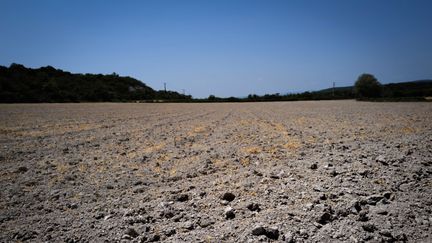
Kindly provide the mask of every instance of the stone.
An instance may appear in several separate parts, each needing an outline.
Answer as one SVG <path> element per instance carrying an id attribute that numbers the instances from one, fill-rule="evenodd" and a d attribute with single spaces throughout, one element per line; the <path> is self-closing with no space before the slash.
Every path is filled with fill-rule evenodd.
<path id="1" fill-rule="evenodd" d="M 350 213 L 350 211 L 346 209 L 342 208 L 338 208 L 336 211 L 336 215 L 339 217 L 347 217 Z"/>
<path id="2" fill-rule="evenodd" d="M 393 239 L 393 237 L 390 231 L 386 230 L 383 230 L 379 232 L 380 235 Z"/>
<path id="3" fill-rule="evenodd" d="M 367 223 L 369 224 L 366 224 L 362 225 L 362 227 L 365 231 L 369 232 L 373 232 L 378 229 L 376 227 L 374 224 Z"/>
<path id="4" fill-rule="evenodd" d="M 368 216 L 367 215 L 367 211 L 362 211 L 359 213 L 358 220 L 359 221 L 365 222 L 369 220 Z"/>
<path id="5" fill-rule="evenodd" d="M 233 208 L 229 206 L 225 208 L 224 213 L 226 219 L 231 219 L 235 218 L 235 213 Z"/>
<path id="6" fill-rule="evenodd" d="M 313 163 L 312 165 L 311 163 L 310 169 L 315 170 L 319 167 L 318 166 L 317 163 Z"/>
<path id="7" fill-rule="evenodd" d="M 387 215 L 388 213 L 388 211 L 384 209 L 379 209 L 375 211 L 376 214 L 383 215 Z"/>
<path id="8" fill-rule="evenodd" d="M 365 203 L 371 205 L 377 205 L 375 204 L 384 198 L 384 197 L 380 195 L 376 194 L 372 195 L 371 195 L 366 198 Z"/>
<path id="9" fill-rule="evenodd" d="M 211 219 L 207 218 L 202 218 L 204 219 L 200 219 L 198 223 L 199 226 L 203 228 L 205 228 L 215 223 L 215 221 Z"/>
<path id="10" fill-rule="evenodd" d="M 24 173 L 28 171 L 28 168 L 24 166 L 22 166 L 18 168 L 16 172 L 19 173 Z"/>
<path id="11" fill-rule="evenodd" d="M 295 241 L 293 234 L 290 232 L 288 232 L 284 234 L 282 240 L 285 242 L 290 243 L 294 243 Z"/>
<path id="12" fill-rule="evenodd" d="M 278 229 L 273 227 L 274 228 L 269 228 L 261 226 L 258 226 L 254 228 L 251 233 L 254 235 L 259 236 L 264 235 L 268 238 L 270 239 L 277 240 L 279 237 L 279 231 Z"/>
<path id="13" fill-rule="evenodd" d="M 144 186 L 137 186 L 133 188 L 133 193 L 144 193 L 146 191 L 146 187 Z"/>
<path id="14" fill-rule="evenodd" d="M 131 238 L 135 238 L 139 236 L 138 232 L 134 229 L 132 228 L 128 228 L 125 233 L 125 235 L 127 235 L 131 237 Z"/>
<path id="15" fill-rule="evenodd" d="M 397 241 L 406 242 L 407 242 L 408 239 L 405 233 L 401 233 L 403 234 L 400 234 L 395 237 Z"/>
<path id="16" fill-rule="evenodd" d="M 388 165 L 388 164 L 384 156 L 382 155 L 380 155 L 376 157 L 376 162 L 378 162 L 384 165 Z"/>
<path id="17" fill-rule="evenodd" d="M 253 171 L 254 175 L 261 176 L 262 176 L 264 175 L 260 172 L 256 170 Z"/>
<path id="18" fill-rule="evenodd" d="M 149 242 L 153 242 L 160 241 L 160 235 L 159 234 L 155 234 L 151 236 L 150 237 L 148 240 Z"/>
<path id="19" fill-rule="evenodd" d="M 348 213 L 357 214 L 361 211 L 362 207 L 361 209 L 361 203 L 357 200 L 353 200 L 350 205 L 348 211 L 350 212 Z"/>
<path id="20" fill-rule="evenodd" d="M 369 175 L 371 173 L 370 170 L 366 169 L 362 169 L 358 171 L 358 175 L 359 173 L 360 175 L 365 177 Z"/>
<path id="21" fill-rule="evenodd" d="M 168 208 L 167 208 L 163 210 L 160 215 L 166 218 L 171 218 L 175 216 L 176 214 L 175 210 Z"/>
<path id="22" fill-rule="evenodd" d="M 68 207 L 68 208 L 72 209 L 76 209 L 80 206 L 76 203 L 72 203 L 67 205 Z"/>
<path id="23" fill-rule="evenodd" d="M 319 198 L 321 199 L 319 200 L 327 200 L 327 198 L 326 194 L 322 194 Z"/>
<path id="24" fill-rule="evenodd" d="M 98 220 L 104 218 L 105 214 L 104 216 L 104 213 L 100 212 L 98 213 L 94 216 L 96 220 L 97 219 Z"/>
<path id="25" fill-rule="evenodd" d="M 226 200 L 222 200 L 221 203 L 222 205 L 227 206 L 230 202 Z"/>
<path id="26" fill-rule="evenodd" d="M 309 235 L 306 229 L 300 229 L 299 231 L 299 235 L 303 238 L 306 239 L 310 236 Z"/>
<path id="27" fill-rule="evenodd" d="M 233 193 L 227 192 L 225 193 L 221 196 L 222 201 L 223 200 L 225 200 L 229 202 L 233 201 L 235 199 L 235 195 Z"/>
<path id="28" fill-rule="evenodd" d="M 331 176 L 334 177 L 338 175 L 339 174 L 336 170 L 332 170 L 330 173 Z"/>
<path id="29" fill-rule="evenodd" d="M 261 235 L 265 235 L 266 231 L 266 230 L 263 226 L 259 226 L 255 228 L 252 231 L 252 235 L 256 235 L 257 236 Z"/>
<path id="30" fill-rule="evenodd" d="M 308 211 L 312 210 L 314 208 L 314 204 L 312 203 L 309 203 L 305 204 L 305 210 Z"/>
<path id="31" fill-rule="evenodd" d="M 255 203 L 251 203 L 247 205 L 247 209 L 249 209 L 251 211 L 257 211 L 259 212 L 261 210 L 259 204 Z"/>
<path id="32" fill-rule="evenodd" d="M 178 214 L 173 217 L 172 216 L 172 220 L 175 222 L 178 222 L 184 217 L 183 213 L 180 213 Z"/>
<path id="33" fill-rule="evenodd" d="M 318 203 L 314 205 L 313 203 L 308 203 L 307 202 L 306 207 L 309 207 L 309 209 L 313 209 L 317 212 L 323 212 L 329 210 L 328 206 L 324 204 Z"/>
<path id="34" fill-rule="evenodd" d="M 183 227 L 184 229 L 193 230 L 195 227 L 194 223 L 191 221 L 186 221 L 183 225 Z"/>
<path id="35" fill-rule="evenodd" d="M 186 194 L 181 194 L 176 197 L 176 201 L 180 202 L 184 202 L 189 200 L 189 196 Z"/>
<path id="36" fill-rule="evenodd" d="M 74 175 L 67 175 L 63 178 L 67 181 L 74 181 L 76 178 L 76 176 Z"/>
<path id="37" fill-rule="evenodd" d="M 387 191 L 383 193 L 383 195 L 386 199 L 391 200 L 394 198 L 394 194 L 391 192 Z"/>
<path id="38" fill-rule="evenodd" d="M 173 235 L 176 234 L 176 229 L 174 228 L 169 228 L 165 230 L 164 233 L 167 237 L 168 235 L 168 237 Z"/>
<path id="39" fill-rule="evenodd" d="M 265 235 L 269 238 L 275 240 L 277 240 L 279 237 L 279 230 L 276 228 L 268 228 L 266 229 L 266 233 Z"/>
<path id="40" fill-rule="evenodd" d="M 328 223 L 331 222 L 332 217 L 330 213 L 326 212 L 323 213 L 318 217 L 317 222 L 318 223 L 323 225 Z"/>

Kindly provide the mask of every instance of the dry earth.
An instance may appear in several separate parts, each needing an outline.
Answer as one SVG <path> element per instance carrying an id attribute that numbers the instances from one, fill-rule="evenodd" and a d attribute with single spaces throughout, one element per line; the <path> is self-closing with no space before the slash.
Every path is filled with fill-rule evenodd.
<path id="1" fill-rule="evenodd" d="M 0 241 L 59 242 L 114 242 L 123 241 L 142 242 L 153 241 L 176 242 L 246 242 L 269 241 L 304 242 L 432 242 L 432 206 L 432 103 L 375 103 L 348 101 L 327 101 L 321 102 L 250 103 L 236 104 L 43 104 L 0 105 Z"/>

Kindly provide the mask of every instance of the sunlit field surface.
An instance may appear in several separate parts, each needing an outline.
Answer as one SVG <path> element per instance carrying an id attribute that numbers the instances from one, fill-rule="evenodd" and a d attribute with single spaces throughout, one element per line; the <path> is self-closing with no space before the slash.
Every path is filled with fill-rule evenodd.
<path id="1" fill-rule="evenodd" d="M 347 101 L 308 101 L 302 102 L 178 104 L 148 104 L 108 103 L 76 104 L 0 104 L 0 241 L 66 241 L 71 242 L 132 241 L 205 242 L 277 240 L 315 242 L 357 242 L 373 240 L 423 242 L 431 241 L 432 174 L 432 104 L 423 102 L 411 103 L 378 103 Z M 236 197 L 232 200 L 225 200 L 224 194 L 230 192 Z"/>

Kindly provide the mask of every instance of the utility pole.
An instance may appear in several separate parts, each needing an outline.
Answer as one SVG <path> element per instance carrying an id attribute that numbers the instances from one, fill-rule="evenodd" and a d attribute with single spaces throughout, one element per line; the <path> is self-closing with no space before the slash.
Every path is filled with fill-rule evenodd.
<path id="1" fill-rule="evenodd" d="M 167 92 L 166 87 L 166 82 L 164 82 L 164 88 L 165 94 Z"/>
<path id="2" fill-rule="evenodd" d="M 335 95 L 335 82 L 333 82 L 332 96 L 334 97 Z"/>

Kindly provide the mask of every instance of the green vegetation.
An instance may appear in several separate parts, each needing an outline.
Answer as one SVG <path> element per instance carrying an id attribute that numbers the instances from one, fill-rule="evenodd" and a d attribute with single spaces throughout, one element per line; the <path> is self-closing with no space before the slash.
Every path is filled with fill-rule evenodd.
<path id="1" fill-rule="evenodd" d="M 242 98 L 233 97 L 223 98 L 212 95 L 204 99 L 194 99 L 190 96 L 180 94 L 173 91 L 156 91 L 140 81 L 130 77 L 122 77 L 115 73 L 109 75 L 95 74 L 72 74 L 49 66 L 36 69 L 27 68 L 18 64 L 13 64 L 8 68 L 0 65 L 0 103 L 41 102 L 127 102 L 135 101 L 144 102 L 254 102 L 277 101 L 320 100 L 353 99 L 373 101 L 424 101 L 426 97 L 432 97 L 432 80 L 422 80 L 381 85 L 373 75 L 369 74 L 360 75 L 354 86 L 330 88 L 318 91 L 298 93 L 282 94 L 278 93 L 261 95 L 252 94 Z"/>
<path id="2" fill-rule="evenodd" d="M 355 83 L 354 88 L 355 93 L 358 98 L 377 98 L 381 96 L 382 92 L 382 87 L 378 80 L 372 75 L 370 74 L 363 74 L 361 75 L 360 75 Z"/>
<path id="3" fill-rule="evenodd" d="M 278 101 L 289 101 L 312 100 L 327 100 L 350 99 L 354 99 L 372 101 L 426 101 L 425 97 L 432 97 L 432 80 L 421 80 L 397 83 L 393 83 L 382 85 L 371 75 L 361 75 L 356 83 L 360 87 L 351 86 L 330 88 L 317 91 L 298 93 L 287 94 L 281 95 L 280 93 L 270 94 L 266 94 L 261 96 L 254 94 L 250 94 L 244 98 L 238 98 L 232 97 L 226 98 L 222 98 L 211 95 L 206 99 L 195 99 L 194 102 L 255 102 Z M 370 83 L 371 87 L 371 90 L 368 89 Z"/>
<path id="4" fill-rule="evenodd" d="M 146 85 L 138 80 L 130 77 L 122 77 L 114 73 L 109 75 L 95 74 L 74 74 L 57 69 L 50 66 L 35 69 L 27 68 L 22 65 L 17 64 L 13 64 L 8 68 L 0 65 L 0 102 L 4 103 L 35 102 L 83 102 L 87 101 L 92 102 L 117 101 L 150 101 L 159 100 L 182 101 L 191 100 L 192 96 L 187 96 L 171 91 L 156 91 Z"/>

